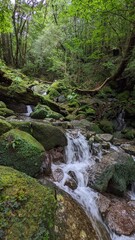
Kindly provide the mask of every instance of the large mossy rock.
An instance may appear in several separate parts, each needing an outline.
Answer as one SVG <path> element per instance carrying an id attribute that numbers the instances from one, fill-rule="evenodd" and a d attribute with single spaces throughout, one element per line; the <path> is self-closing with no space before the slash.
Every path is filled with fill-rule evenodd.
<path id="1" fill-rule="evenodd" d="M 14 240 L 51 240 L 55 239 L 53 235 L 54 218 L 55 214 L 56 207 L 56 203 L 54 191 L 48 188 L 41 185 L 34 179 L 9 167 L 0 166 L 0 239 L 5 240 L 3 239 Z"/>
<path id="2" fill-rule="evenodd" d="M 51 110 L 50 107 L 49 107 L 45 105 L 38 104 L 35 108 L 33 112 L 32 112 L 30 116 L 32 117 L 30 118 L 39 119 L 50 118 L 59 119 L 64 116 L 61 115 L 61 114 Z"/>
<path id="3" fill-rule="evenodd" d="M 12 109 L 4 108 L 0 108 L 0 116 L 7 117 L 13 115 L 14 115 L 14 111 L 10 110 Z"/>
<path id="4" fill-rule="evenodd" d="M 0 163 L 1 165 L 10 166 L 31 176 L 35 176 L 40 170 L 41 165 L 43 160 L 44 160 L 44 153 L 45 151 L 43 146 L 35 139 L 29 134 L 25 132 L 21 131 L 17 129 L 13 129 L 4 134 L 0 137 Z"/>
<path id="5" fill-rule="evenodd" d="M 57 127 L 52 126 L 48 124 L 38 123 L 31 122 L 32 132 L 32 136 L 38 140 L 44 147 L 47 150 L 49 150 L 55 147 L 63 146 L 61 147 L 63 147 L 67 145 L 67 139 L 63 131 Z"/>
<path id="6" fill-rule="evenodd" d="M 96 180 L 94 186 L 94 188 L 101 192 L 108 192 L 113 193 L 113 194 L 122 196 L 127 190 L 130 185 L 134 182 L 135 182 L 135 162 L 132 157 L 127 157 L 129 158 L 126 158 L 120 162 L 114 164 L 107 167 L 106 168 L 99 176 Z"/>
<path id="7" fill-rule="evenodd" d="M 0 135 L 1 135 L 12 129 L 12 125 L 6 121 L 2 119 L 0 119 Z"/>
<path id="8" fill-rule="evenodd" d="M 5 239 L 12 240 L 57 240 L 68 240 L 66 239 L 75 240 L 98 240 L 98 237 L 92 225 L 90 220 L 76 201 L 72 199 L 69 195 L 51 186 L 53 185 L 44 186 L 40 184 L 34 179 L 9 167 L 0 166 L 0 205 L 1 209 L 0 214 L 0 239 L 5 240 Z M 102 238 L 107 240 L 110 238 Z"/>
<path id="9" fill-rule="evenodd" d="M 6 104 L 2 101 L 0 101 L 0 108 L 6 108 Z"/>

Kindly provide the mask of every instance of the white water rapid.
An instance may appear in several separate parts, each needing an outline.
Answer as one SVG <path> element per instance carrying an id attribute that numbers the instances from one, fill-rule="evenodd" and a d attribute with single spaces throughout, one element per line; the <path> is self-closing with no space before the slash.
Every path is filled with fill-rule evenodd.
<path id="1" fill-rule="evenodd" d="M 73 131 L 68 131 L 67 134 L 68 144 L 65 150 L 65 157 L 66 155 L 65 163 L 60 163 L 52 164 L 52 172 L 58 171 L 57 170 L 57 169 L 62 171 L 63 173 L 63 177 L 58 181 L 60 182 L 55 182 L 55 184 L 67 192 L 82 205 L 82 206 L 91 220 L 93 224 L 93 226 L 96 230 L 98 234 L 99 238 L 99 240 L 135 240 L 135 236 L 131 237 L 121 236 L 117 236 L 116 234 L 109 232 L 109 231 L 103 222 L 99 213 L 96 201 L 98 197 L 98 193 L 93 190 L 89 187 L 87 187 L 88 179 L 88 171 L 95 163 L 96 159 L 101 157 L 101 151 L 99 151 L 99 156 L 94 156 L 91 151 L 87 141 L 84 136 L 83 136 L 79 130 L 71 130 Z M 73 177 L 74 175 L 74 179 L 77 185 L 77 189 L 73 190 L 67 186 L 69 184 L 65 184 L 71 179 L 71 173 Z"/>

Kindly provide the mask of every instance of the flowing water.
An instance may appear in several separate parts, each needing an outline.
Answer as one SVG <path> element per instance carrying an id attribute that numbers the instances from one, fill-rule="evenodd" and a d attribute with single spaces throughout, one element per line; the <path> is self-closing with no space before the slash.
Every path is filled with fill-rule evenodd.
<path id="1" fill-rule="evenodd" d="M 96 230 L 98 234 L 99 240 L 110 240 L 108 239 L 117 240 L 135 240 L 135 236 L 131 237 L 122 236 L 118 236 L 114 233 L 110 232 L 103 222 L 99 212 L 98 209 L 96 201 L 98 197 L 98 193 L 89 187 L 87 187 L 88 179 L 88 170 L 94 165 L 97 158 L 97 157 L 100 159 L 102 154 L 100 150 L 95 152 L 97 156 L 94 156 L 92 152 L 85 137 L 81 134 L 79 130 L 71 130 L 73 131 L 68 131 L 67 134 L 68 144 L 65 150 L 65 163 L 53 164 L 52 165 L 52 170 L 53 172 L 60 168 L 63 173 L 63 177 L 59 182 L 55 182 L 55 184 L 61 188 L 65 191 L 66 191 L 75 199 L 80 203 L 93 223 L 93 226 Z M 66 187 L 66 182 L 68 182 L 71 178 L 70 172 L 74 176 L 75 182 L 76 180 L 77 188 L 73 190 L 67 186 Z M 98 145 L 96 145 L 94 149 L 98 149 Z"/>
<path id="2" fill-rule="evenodd" d="M 26 111 L 25 116 L 30 116 L 30 114 L 31 114 L 33 110 L 32 111 L 32 106 L 31 105 L 27 105 L 26 107 Z"/>
<path id="3" fill-rule="evenodd" d="M 116 126 L 117 130 L 118 131 L 119 131 L 123 130 L 126 126 L 125 119 L 124 120 L 125 115 L 125 112 L 122 108 L 122 110 L 118 115 L 116 120 L 117 124 L 117 128 Z"/>

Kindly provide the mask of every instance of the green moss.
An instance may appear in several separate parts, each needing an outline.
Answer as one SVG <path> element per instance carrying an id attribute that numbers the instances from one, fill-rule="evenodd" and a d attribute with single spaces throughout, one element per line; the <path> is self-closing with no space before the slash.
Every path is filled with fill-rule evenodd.
<path id="1" fill-rule="evenodd" d="M 128 118 L 133 118 L 134 121 L 135 113 L 135 101 L 131 101 L 127 103 L 125 109 L 126 114 Z"/>
<path id="2" fill-rule="evenodd" d="M 53 111 L 47 106 L 45 105 L 38 104 L 35 108 L 33 112 L 32 112 L 30 116 L 31 116 L 31 118 L 39 119 L 50 118 L 59 119 L 63 116 L 61 114 Z"/>
<path id="3" fill-rule="evenodd" d="M 54 238 L 53 232 L 55 211 L 56 211 L 56 201 L 54 196 L 54 192 L 50 189 L 41 185 L 34 179 L 9 167 L 0 166 L 0 239 L 17 240 L 23 239 L 24 240 L 53 240 Z"/>
<path id="4" fill-rule="evenodd" d="M 6 108 L 6 104 L 4 102 L 0 101 L 0 108 Z"/>
<path id="5" fill-rule="evenodd" d="M 130 94 L 130 92 L 129 91 L 125 91 L 117 95 L 118 100 L 123 103 L 127 102 L 129 98 Z"/>
<path id="6" fill-rule="evenodd" d="M 7 108 L 0 108 L 0 115 L 6 117 L 13 115 L 14 115 L 14 111 L 11 110 Z"/>
<path id="7" fill-rule="evenodd" d="M 74 108 L 78 108 L 79 106 L 79 105 L 78 101 L 74 100 L 72 102 L 71 100 L 68 104 L 68 106 Z"/>
<path id="8" fill-rule="evenodd" d="M 32 132 L 31 127 L 31 122 L 21 121 L 13 121 L 13 120 L 9 123 L 11 124 L 13 128 L 17 128 L 18 129 L 26 132 L 30 134 L 31 134 L 31 130 Z"/>
<path id="9" fill-rule="evenodd" d="M 40 170 L 41 164 L 44 158 L 44 151 L 45 151 L 42 145 L 28 133 L 15 129 L 14 129 L 4 134 L 0 137 L 0 163 L 1 165 L 10 166 L 14 167 L 16 169 L 26 173 L 31 176 L 35 176 Z"/>
<path id="10" fill-rule="evenodd" d="M 86 111 L 87 116 L 91 115 L 95 115 L 96 111 L 92 108 L 88 108 Z"/>
<path id="11" fill-rule="evenodd" d="M 36 123 L 32 122 L 32 133 L 33 137 L 35 137 L 45 148 L 47 150 L 51 149 L 58 146 L 66 146 L 67 144 L 67 140 L 65 134 L 57 127 L 52 126 L 47 124 L 40 123 Z"/>
<path id="12" fill-rule="evenodd" d="M 124 133 L 124 137 L 127 139 L 131 140 L 135 138 L 135 129 L 125 128 L 127 129 L 123 129 L 125 130 L 121 132 Z"/>
<path id="13" fill-rule="evenodd" d="M 100 121 L 99 125 L 102 130 L 106 133 L 113 133 L 114 129 L 113 123 L 110 121 L 106 119 L 104 119 Z"/>
<path id="14" fill-rule="evenodd" d="M 10 130 L 11 128 L 12 130 L 12 125 L 6 121 L 1 119 L 0 120 L 0 135 L 1 135 Z"/>
<path id="15" fill-rule="evenodd" d="M 99 125 L 95 123 L 91 123 L 89 129 L 89 130 L 94 132 L 98 134 L 102 133 L 104 132 L 100 129 Z"/>
<path id="16" fill-rule="evenodd" d="M 50 99 L 54 100 L 54 99 L 60 95 L 60 94 L 57 90 L 53 88 L 49 88 L 49 94 L 48 94 Z"/>
<path id="17" fill-rule="evenodd" d="M 56 81 L 52 84 L 50 88 L 52 88 L 56 90 L 60 93 L 64 90 L 66 90 L 66 86 L 65 86 L 64 82 L 59 80 L 58 82 L 58 80 Z M 48 88 L 48 90 L 49 90 L 49 89 Z"/>
<path id="18" fill-rule="evenodd" d="M 96 96 L 99 98 L 106 99 L 109 97 L 114 97 L 115 96 L 115 92 L 110 88 L 112 87 L 106 86 L 102 88 Z"/>

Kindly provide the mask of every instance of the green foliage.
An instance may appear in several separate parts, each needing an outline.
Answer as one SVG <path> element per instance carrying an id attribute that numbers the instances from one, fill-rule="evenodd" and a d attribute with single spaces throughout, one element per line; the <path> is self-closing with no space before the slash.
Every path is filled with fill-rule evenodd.
<path id="1" fill-rule="evenodd" d="M 101 120 L 99 124 L 101 129 L 106 133 L 113 133 L 114 129 L 113 123 L 110 121 L 106 119 L 102 119 L 104 120 Z"/>
<path id="2" fill-rule="evenodd" d="M 12 8 L 10 0 L 6 0 L 4 1 L 0 1 L 0 24 L 1 22 L 0 27 L 0 32 L 3 33 L 11 32 L 12 30 L 12 26 L 11 22 L 12 18 Z"/>
<path id="3" fill-rule="evenodd" d="M 123 130 L 122 133 L 124 133 L 124 137 L 127 139 L 132 140 L 135 138 L 135 129 L 134 129 L 127 128 Z"/>

